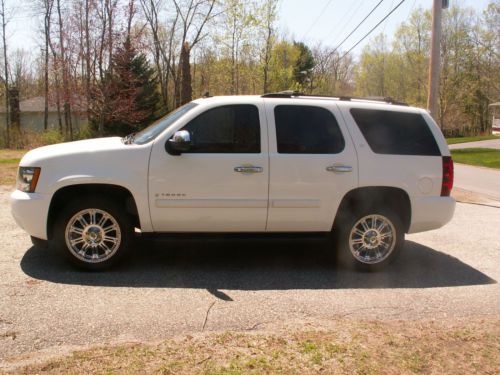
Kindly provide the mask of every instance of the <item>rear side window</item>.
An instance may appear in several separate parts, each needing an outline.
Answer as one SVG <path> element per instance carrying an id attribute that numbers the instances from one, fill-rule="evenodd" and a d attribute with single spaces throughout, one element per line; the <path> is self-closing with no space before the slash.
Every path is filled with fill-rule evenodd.
<path id="1" fill-rule="evenodd" d="M 274 108 L 277 138 L 277 145 L 278 153 L 291 154 L 334 154 L 339 153 L 344 149 L 345 143 L 338 124 L 333 114 L 324 108 L 311 106 L 287 105 L 279 105 Z"/>
<path id="2" fill-rule="evenodd" d="M 428 125 L 424 119 L 420 114 L 390 111 L 366 109 L 352 108 L 350 112 L 373 152 L 380 154 L 414 155 L 433 156 L 440 156 L 440 150 Z"/>
<path id="3" fill-rule="evenodd" d="M 258 108 L 253 105 L 228 105 L 210 109 L 200 115 L 188 123 L 183 129 L 190 132 L 192 144 L 191 149 L 184 153 L 260 153 L 260 125 Z"/>

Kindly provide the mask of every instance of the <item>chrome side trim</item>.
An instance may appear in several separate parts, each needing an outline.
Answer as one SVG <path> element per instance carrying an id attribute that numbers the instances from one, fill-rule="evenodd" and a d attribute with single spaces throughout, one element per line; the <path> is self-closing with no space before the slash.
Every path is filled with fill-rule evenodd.
<path id="1" fill-rule="evenodd" d="M 156 199 L 155 202 L 156 207 L 161 208 L 267 208 L 267 200 L 263 199 L 262 200 L 242 199 Z"/>

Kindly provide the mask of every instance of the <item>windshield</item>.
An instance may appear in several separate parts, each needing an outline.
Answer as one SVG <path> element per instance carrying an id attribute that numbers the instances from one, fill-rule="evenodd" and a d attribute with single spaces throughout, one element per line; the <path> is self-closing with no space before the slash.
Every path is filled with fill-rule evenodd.
<path id="1" fill-rule="evenodd" d="M 144 144 L 154 139 L 162 132 L 173 123 L 196 106 L 199 105 L 193 102 L 191 102 L 182 106 L 171 112 L 167 115 L 161 118 L 146 128 L 137 133 L 133 137 L 133 142 L 136 144 Z"/>

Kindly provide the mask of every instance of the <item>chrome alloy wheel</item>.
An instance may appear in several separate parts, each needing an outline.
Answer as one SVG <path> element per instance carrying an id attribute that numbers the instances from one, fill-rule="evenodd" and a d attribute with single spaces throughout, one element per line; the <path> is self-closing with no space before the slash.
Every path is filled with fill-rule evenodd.
<path id="1" fill-rule="evenodd" d="M 359 262 L 367 264 L 375 264 L 384 261 L 393 251 L 396 244 L 396 231 L 392 222 L 386 217 L 379 215 L 367 215 L 356 222 L 352 228 L 349 237 L 349 248 L 352 254 Z"/>
<path id="2" fill-rule="evenodd" d="M 121 242 L 121 233 L 120 228 L 116 219 L 106 212 L 98 209 L 90 208 L 81 211 L 75 214 L 68 222 L 65 232 L 65 241 L 68 248 L 75 257 L 85 262 L 92 263 L 97 263 L 102 262 L 110 258 L 115 254 L 119 247 Z"/>

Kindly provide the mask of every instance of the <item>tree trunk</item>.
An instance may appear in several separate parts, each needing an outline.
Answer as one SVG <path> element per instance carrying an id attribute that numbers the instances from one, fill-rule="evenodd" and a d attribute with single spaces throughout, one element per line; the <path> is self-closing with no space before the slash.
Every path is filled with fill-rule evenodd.
<path id="1" fill-rule="evenodd" d="M 5 96 L 6 114 L 5 112 L 6 118 L 6 145 L 8 149 L 10 146 L 10 129 L 9 98 L 9 85 L 8 62 L 7 52 L 6 35 L 6 30 L 5 7 L 5 0 L 1 0 L 1 3 L 2 29 L 3 46 L 4 68 L 5 75 L 4 80 Z"/>
<path id="2" fill-rule="evenodd" d="M 90 117 L 89 109 L 91 97 L 90 99 L 90 95 L 91 70 L 90 63 L 90 43 L 89 20 L 89 15 L 90 7 L 89 0 L 85 0 L 85 42 L 86 46 L 85 57 L 86 75 L 85 80 L 86 99 L 87 117 L 87 121 L 89 121 Z"/>
<path id="3" fill-rule="evenodd" d="M 52 51 L 54 67 L 53 68 L 54 74 L 54 78 L 56 97 L 56 106 L 58 118 L 58 125 L 59 131 L 62 136 L 63 133 L 62 120 L 60 108 L 60 85 L 58 69 L 57 54 L 51 42 L 50 35 L 49 36 L 48 40 L 51 51 Z"/>
<path id="4" fill-rule="evenodd" d="M 185 42 L 182 47 L 180 59 L 181 64 L 181 97 L 180 104 L 182 105 L 187 103 L 191 101 L 192 99 L 191 70 L 190 72 L 190 47 L 188 42 Z"/>
<path id="5" fill-rule="evenodd" d="M 44 77 L 44 130 L 48 130 L 48 107 L 49 85 L 49 49 L 50 27 L 50 22 L 52 6 L 52 0 L 46 0 L 45 5 L 46 9 L 45 10 L 44 29 L 45 33 L 45 46 Z"/>
<path id="6" fill-rule="evenodd" d="M 67 65 L 65 52 L 64 37 L 62 16 L 61 13 L 60 0 L 57 0 L 57 7 L 59 26 L 59 37 L 61 56 L 61 65 L 62 71 L 64 103 L 63 105 L 64 113 L 65 126 L 66 134 L 69 135 L 69 139 L 73 141 L 73 133 L 71 117 L 70 95 L 69 86 L 69 81 Z"/>
<path id="7" fill-rule="evenodd" d="M 10 118 L 12 129 L 17 134 L 19 134 L 21 129 L 20 128 L 20 119 L 19 96 L 19 90 L 15 87 L 13 87 L 9 89 L 10 112 Z"/>

